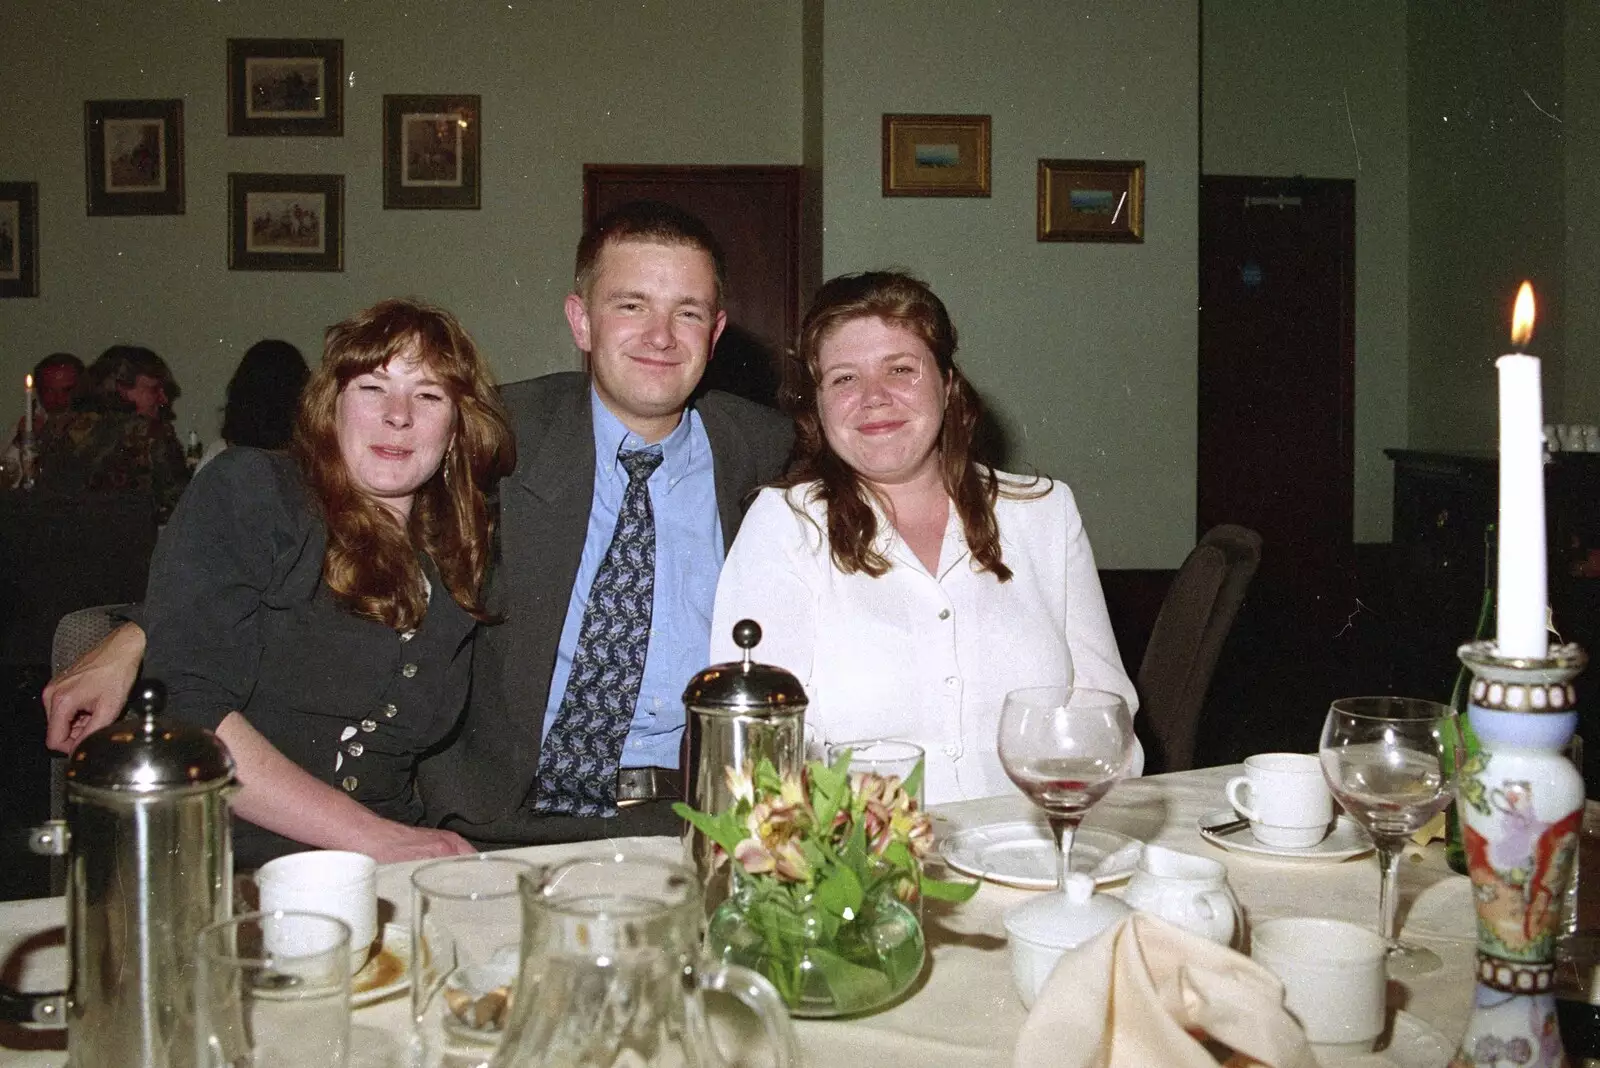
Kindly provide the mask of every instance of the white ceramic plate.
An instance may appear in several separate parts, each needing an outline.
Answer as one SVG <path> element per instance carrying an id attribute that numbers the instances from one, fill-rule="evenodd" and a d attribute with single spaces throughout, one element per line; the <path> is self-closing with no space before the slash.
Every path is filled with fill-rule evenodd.
<path id="1" fill-rule="evenodd" d="M 949 866 L 960 872 L 1002 884 L 1027 889 L 1053 889 L 1058 885 L 1054 844 L 1048 828 L 1032 821 L 1020 820 L 963 829 L 944 837 L 939 850 Z M 1137 867 L 1138 853 L 1133 849 L 1105 871 L 1094 871 L 1105 858 L 1134 843 L 1132 838 L 1113 832 L 1091 828 L 1079 828 L 1072 851 L 1072 870 L 1094 875 L 1097 886 L 1127 878 Z"/>
<path id="2" fill-rule="evenodd" d="M 1272 859 L 1311 863 L 1331 863 L 1361 855 L 1374 849 L 1371 840 L 1355 821 L 1345 815 L 1339 816 L 1331 833 L 1317 845 L 1301 848 L 1289 848 L 1266 845 L 1256 840 L 1247 825 L 1226 834 L 1214 834 L 1206 828 L 1237 818 L 1232 808 L 1208 812 L 1199 821 L 1200 834 L 1205 840 L 1222 849 Z"/>
<path id="3" fill-rule="evenodd" d="M 1387 1043 L 1376 1053 L 1319 1058 L 1321 1068 L 1445 1068 L 1454 1052 L 1454 1046 L 1439 1032 L 1418 1018 L 1403 1011 L 1396 1011 Z"/>
<path id="4" fill-rule="evenodd" d="M 352 1006 L 358 1008 L 374 1003 L 410 987 L 411 943 L 408 927 L 398 923 L 386 923 L 383 928 L 382 940 L 379 948 L 352 979 Z"/>

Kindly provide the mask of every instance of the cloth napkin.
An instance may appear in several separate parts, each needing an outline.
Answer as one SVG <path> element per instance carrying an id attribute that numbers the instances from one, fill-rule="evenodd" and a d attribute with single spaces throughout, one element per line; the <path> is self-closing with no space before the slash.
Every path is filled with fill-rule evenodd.
<path id="1" fill-rule="evenodd" d="M 1284 1006 L 1282 983 L 1251 959 L 1152 916 L 1136 912 L 1082 946 L 1065 952 L 1040 992 L 1019 1036 L 1014 1057 L 1015 1068 L 1216 1068 L 1217 1061 L 1190 1032 L 1199 1032 L 1243 1055 L 1229 1064 L 1259 1064 L 1277 1068 L 1317 1068 L 1303 1031 Z"/>

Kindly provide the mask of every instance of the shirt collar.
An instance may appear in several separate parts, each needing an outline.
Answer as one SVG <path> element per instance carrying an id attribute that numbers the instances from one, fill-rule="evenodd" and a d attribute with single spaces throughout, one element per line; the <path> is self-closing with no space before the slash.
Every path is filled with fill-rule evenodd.
<path id="1" fill-rule="evenodd" d="M 590 398 L 596 453 L 596 467 L 626 482 L 627 475 L 618 458 L 620 453 L 651 447 L 641 436 L 629 430 L 604 403 L 591 385 Z M 687 408 L 672 432 L 658 444 L 663 454 L 661 469 L 666 472 L 669 486 L 675 483 L 687 473 L 693 454 L 693 423 L 698 417 L 692 408 Z"/>
<path id="2" fill-rule="evenodd" d="M 907 566 L 922 569 L 922 564 L 901 538 L 877 496 L 869 491 L 864 494 L 878 522 L 872 549 L 885 558 L 899 561 Z M 970 550 L 965 540 L 964 530 L 953 499 L 949 505 L 938 572 L 934 577 L 939 580 L 967 556 Z"/>

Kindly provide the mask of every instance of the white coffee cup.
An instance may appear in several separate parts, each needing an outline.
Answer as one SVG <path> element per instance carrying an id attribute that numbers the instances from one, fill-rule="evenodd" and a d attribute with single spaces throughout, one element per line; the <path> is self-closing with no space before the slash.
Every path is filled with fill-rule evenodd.
<path id="1" fill-rule="evenodd" d="M 366 962 L 377 933 L 376 862 L 372 857 L 353 852 L 323 850 L 289 854 L 267 862 L 256 872 L 255 879 L 259 892 L 259 908 L 265 912 L 283 910 L 313 912 L 335 917 L 350 927 L 352 972 L 359 970 Z M 281 945 L 267 947 L 279 952 L 291 951 L 293 946 Z"/>
<path id="2" fill-rule="evenodd" d="M 1238 813 L 1249 819 L 1253 835 L 1264 845 L 1282 848 L 1303 848 L 1315 845 L 1328 835 L 1333 816 L 1332 799 L 1318 759 L 1315 755 L 1287 753 L 1256 754 L 1245 760 L 1246 775 L 1230 779 L 1226 787 L 1227 798 Z M 1240 795 L 1248 791 L 1248 801 Z"/>
<path id="3" fill-rule="evenodd" d="M 1253 927 L 1251 956 L 1284 983 L 1286 1007 L 1301 1024 L 1316 1054 L 1370 1052 L 1386 1023 L 1386 944 L 1378 935 L 1364 927 L 1334 919 L 1286 918 L 1262 922 Z"/>

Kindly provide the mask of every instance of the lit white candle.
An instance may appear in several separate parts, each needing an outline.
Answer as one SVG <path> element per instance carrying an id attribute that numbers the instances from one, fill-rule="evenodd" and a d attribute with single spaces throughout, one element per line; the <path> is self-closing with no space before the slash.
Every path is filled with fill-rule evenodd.
<path id="1" fill-rule="evenodd" d="M 1537 358 L 1518 352 L 1497 359 L 1499 390 L 1499 492 L 1497 614 L 1497 649 L 1503 657 L 1540 658 L 1547 656 L 1547 595 L 1540 362 Z M 1525 282 L 1518 294 L 1513 327 L 1513 344 L 1520 349 L 1532 334 L 1534 307 L 1532 288 Z"/>
<path id="2" fill-rule="evenodd" d="M 30 373 L 25 376 L 25 406 L 23 442 L 24 446 L 32 444 L 34 429 L 34 388 L 33 377 Z"/>

